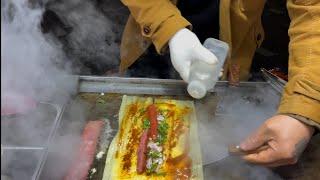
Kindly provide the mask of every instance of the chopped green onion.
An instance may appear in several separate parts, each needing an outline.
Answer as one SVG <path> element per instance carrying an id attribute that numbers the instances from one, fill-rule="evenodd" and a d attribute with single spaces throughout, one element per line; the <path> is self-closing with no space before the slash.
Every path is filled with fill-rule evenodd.
<path id="1" fill-rule="evenodd" d="M 167 132 L 169 127 L 168 123 L 167 123 L 164 121 L 163 121 L 159 124 L 158 129 L 158 136 L 157 141 L 159 144 L 163 144 L 166 141 L 167 137 Z"/>
<path id="2" fill-rule="evenodd" d="M 141 114 L 146 112 L 146 110 L 144 109 L 140 109 L 139 112 Z"/>
<path id="3" fill-rule="evenodd" d="M 160 145 L 164 144 L 165 140 L 166 140 L 166 136 L 160 135 L 159 133 L 157 140 L 156 138 L 156 143 L 157 141 Z"/>
<path id="4" fill-rule="evenodd" d="M 166 172 L 160 172 L 158 173 L 154 174 L 157 176 L 166 176 Z"/>
<path id="5" fill-rule="evenodd" d="M 150 151 L 148 155 L 150 155 L 148 156 L 154 159 L 159 158 L 162 156 L 160 152 L 152 151 Z"/>
<path id="6" fill-rule="evenodd" d="M 150 121 L 147 119 L 146 118 L 143 122 L 143 129 L 147 129 L 150 128 Z"/>
<path id="7" fill-rule="evenodd" d="M 155 172 L 157 168 L 158 164 L 157 163 L 153 163 L 150 168 L 151 169 L 147 169 L 147 173 L 149 174 Z"/>
<path id="8" fill-rule="evenodd" d="M 166 134 L 169 127 L 168 123 L 167 123 L 164 121 L 163 121 L 159 124 L 158 129 L 159 133 L 162 134 Z"/>

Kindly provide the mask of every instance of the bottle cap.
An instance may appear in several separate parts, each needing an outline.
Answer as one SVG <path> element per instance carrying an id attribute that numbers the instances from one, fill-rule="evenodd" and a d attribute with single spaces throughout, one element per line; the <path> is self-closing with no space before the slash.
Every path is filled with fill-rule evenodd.
<path id="1" fill-rule="evenodd" d="M 206 94 L 206 88 L 204 84 L 199 81 L 191 81 L 188 85 L 187 90 L 190 96 L 192 96 L 194 98 L 199 99 L 203 98 Z"/>

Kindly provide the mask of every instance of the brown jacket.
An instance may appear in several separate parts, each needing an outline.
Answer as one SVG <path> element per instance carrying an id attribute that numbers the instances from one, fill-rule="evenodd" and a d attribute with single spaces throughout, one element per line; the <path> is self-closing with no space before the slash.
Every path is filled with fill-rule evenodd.
<path id="1" fill-rule="evenodd" d="M 289 81 L 285 88 L 279 108 L 278 112 L 284 114 L 294 114 L 302 116 L 312 120 L 319 126 L 320 120 L 320 0 L 287 0 L 287 6 L 291 21 L 289 32 L 290 39 L 289 50 Z M 161 0 L 121 0 L 129 9 L 131 13 L 124 31 L 121 46 L 121 56 L 120 71 L 124 71 L 137 60 L 148 47 L 153 43 L 159 53 L 164 52 L 167 48 L 167 41 L 180 29 L 186 27 L 191 27 L 191 24 L 183 17 L 175 5 L 177 1 Z M 265 0 L 220 0 L 220 39 L 228 43 L 230 47 L 230 57 L 225 64 L 224 78 L 226 78 L 228 71 L 235 65 L 240 68 L 240 80 L 247 80 L 254 53 L 257 47 L 263 42 L 264 34 L 261 22 L 261 16 L 265 2 Z"/>

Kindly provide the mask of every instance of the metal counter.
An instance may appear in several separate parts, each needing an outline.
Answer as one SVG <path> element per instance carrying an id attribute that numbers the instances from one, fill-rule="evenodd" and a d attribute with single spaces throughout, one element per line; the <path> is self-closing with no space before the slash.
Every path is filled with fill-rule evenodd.
<path id="1" fill-rule="evenodd" d="M 35 109 L 27 114 L 20 115 L 6 116 L 1 116 L 1 142 L 2 146 L 1 165 L 1 174 L 6 176 L 13 180 L 22 178 L 27 179 L 37 179 L 45 163 L 48 152 L 48 148 L 55 134 L 60 121 L 63 110 L 63 106 L 44 102 L 40 102 Z M 37 127 L 37 131 L 31 131 L 36 127 Z M 21 122 L 25 120 L 25 124 Z M 21 132 L 27 132 L 22 134 Z"/>
<path id="2" fill-rule="evenodd" d="M 65 105 L 43 104 L 54 109 L 51 113 L 50 121 L 43 121 L 45 126 L 45 138 L 38 144 L 31 141 L 10 139 L 5 137 L 1 139 L 4 144 L 4 158 L 9 157 L 29 157 L 32 164 L 19 163 L 15 169 L 27 169 L 25 179 L 62 179 L 69 166 L 74 153 L 77 149 L 75 145 L 86 121 L 91 120 L 103 119 L 106 123 L 106 127 L 100 138 L 98 150 L 107 152 L 109 144 L 117 132 L 118 126 L 118 113 L 123 95 L 153 96 L 159 98 L 187 99 L 191 100 L 186 91 L 186 85 L 183 81 L 135 78 L 100 77 L 86 76 L 79 76 L 78 81 L 78 94 L 74 96 L 72 101 Z M 232 143 L 238 143 L 268 118 L 276 112 L 281 93 L 281 85 L 270 82 L 243 82 L 237 87 L 229 86 L 227 82 L 218 82 L 215 88 L 211 90 L 206 97 L 200 100 L 194 100 L 196 107 L 197 118 L 199 123 L 199 135 L 202 152 L 204 175 L 206 179 L 274 179 L 293 178 L 292 170 L 273 170 L 248 164 L 235 157 L 227 156 L 227 146 Z M 99 160 L 95 159 L 92 168 L 96 168 L 97 172 L 90 175 L 88 179 L 101 179 L 103 171 L 106 154 Z M 300 175 L 310 171 L 310 168 L 300 164 L 293 169 Z M 10 175 L 13 165 L 4 164 L 2 171 Z M 320 144 L 319 135 L 311 145 Z M 318 155 L 316 159 L 320 160 L 319 148 L 314 150 Z M 319 171 L 312 170 L 312 174 Z"/>
<path id="3" fill-rule="evenodd" d="M 280 98 L 280 89 L 272 85 L 268 82 L 242 82 L 239 86 L 235 87 L 229 86 L 227 82 L 218 82 L 215 88 L 211 90 L 205 98 L 200 100 L 195 100 L 197 117 L 199 124 L 199 134 L 202 152 L 205 179 L 219 178 L 219 172 L 211 173 L 219 170 L 220 165 L 229 160 L 227 146 L 232 143 L 238 143 L 265 120 L 276 112 L 277 105 Z M 104 116 L 108 120 L 113 131 L 105 144 L 108 144 L 116 133 L 118 126 L 117 119 L 117 115 L 121 101 L 121 96 L 124 94 L 144 96 L 154 96 L 158 98 L 191 99 L 186 92 L 186 85 L 183 81 L 175 80 L 142 79 L 130 78 L 116 78 L 94 77 L 85 76 L 80 78 L 79 89 L 79 98 L 94 105 L 91 107 L 90 119 L 97 119 Z M 253 166 L 244 170 L 248 172 L 238 177 L 245 179 L 250 178 L 251 174 L 262 169 L 265 174 L 259 176 L 262 178 L 271 176 L 277 178 L 280 176 L 265 168 Z M 103 168 L 103 162 L 96 162 L 95 167 L 98 171 L 91 179 L 101 179 Z M 238 159 L 232 158 L 233 169 L 243 167 L 247 164 Z M 233 175 L 222 175 L 223 179 L 228 178 L 233 178 Z"/>
<path id="4" fill-rule="evenodd" d="M 229 86 L 227 82 L 218 82 L 215 88 L 203 99 L 199 100 L 195 100 L 196 110 L 199 126 L 199 135 L 202 152 L 204 175 L 204 179 L 315 179 L 320 178 L 319 169 L 320 171 L 320 136 L 318 135 L 313 138 L 298 164 L 290 166 L 273 169 L 248 164 L 237 157 L 228 156 L 227 151 L 227 146 L 232 143 L 238 143 L 260 125 L 268 118 L 272 116 L 276 111 L 284 84 L 280 83 L 272 77 L 267 78 L 267 82 L 242 82 L 239 86 L 235 87 Z M 121 103 L 121 96 L 124 94 L 146 96 L 154 96 L 158 98 L 191 99 L 186 92 L 186 85 L 183 81 L 175 80 L 144 79 L 128 78 L 114 78 L 82 76 L 79 80 L 79 95 L 77 98 L 85 101 L 92 105 L 89 115 L 89 119 L 105 118 L 108 125 L 108 131 L 107 135 L 101 144 L 100 150 L 106 150 L 108 145 L 117 131 L 118 126 L 117 119 L 118 110 Z M 97 173 L 91 176 L 90 179 L 101 179 L 104 166 L 104 159 L 101 161 L 96 161 L 93 167 L 97 169 Z M 310 158 L 315 160 L 310 162 Z"/>

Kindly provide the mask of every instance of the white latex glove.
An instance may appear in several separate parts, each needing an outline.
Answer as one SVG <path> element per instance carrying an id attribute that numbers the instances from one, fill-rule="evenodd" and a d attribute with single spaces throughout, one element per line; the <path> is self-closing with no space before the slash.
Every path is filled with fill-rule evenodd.
<path id="1" fill-rule="evenodd" d="M 195 34 L 189 30 L 185 28 L 180 30 L 169 40 L 169 44 L 170 54 L 171 60 L 174 67 L 179 73 L 181 77 L 184 81 L 188 82 L 190 71 L 190 67 L 193 61 L 202 61 L 207 63 L 211 65 L 216 64 L 217 64 L 217 57 L 207 49 L 203 46 Z"/>

